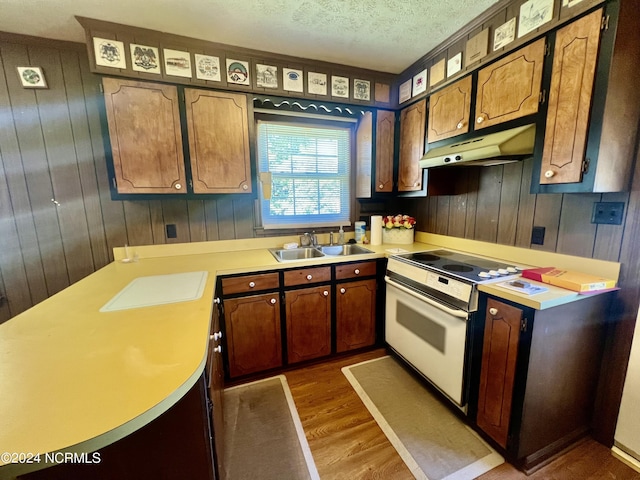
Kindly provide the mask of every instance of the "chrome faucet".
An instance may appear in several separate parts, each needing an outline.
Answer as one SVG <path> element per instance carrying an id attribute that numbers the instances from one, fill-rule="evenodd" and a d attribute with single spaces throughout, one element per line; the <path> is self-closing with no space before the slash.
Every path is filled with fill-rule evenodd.
<path id="1" fill-rule="evenodd" d="M 318 245 L 317 240 L 317 236 L 313 230 L 311 233 L 306 232 L 300 237 L 302 246 L 311 246 L 315 247 Z"/>

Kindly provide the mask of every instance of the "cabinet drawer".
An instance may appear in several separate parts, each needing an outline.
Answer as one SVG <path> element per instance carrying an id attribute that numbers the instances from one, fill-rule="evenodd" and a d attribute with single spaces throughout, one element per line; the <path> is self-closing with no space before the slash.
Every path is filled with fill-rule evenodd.
<path id="1" fill-rule="evenodd" d="M 258 274 L 236 277 L 222 278 L 222 286 L 223 294 L 228 295 L 238 293 L 242 293 L 272 289 L 277 289 L 279 286 L 279 277 L 277 272 L 272 273 Z"/>
<path id="2" fill-rule="evenodd" d="M 362 262 L 336 266 L 336 279 L 338 280 L 368 276 L 372 276 L 376 274 L 376 261 L 369 261 L 367 262 Z"/>
<path id="3" fill-rule="evenodd" d="M 284 286 L 291 286 L 315 283 L 320 282 L 326 282 L 331 280 L 331 267 L 325 267 L 309 268 L 294 270 L 289 270 L 284 272 Z"/>

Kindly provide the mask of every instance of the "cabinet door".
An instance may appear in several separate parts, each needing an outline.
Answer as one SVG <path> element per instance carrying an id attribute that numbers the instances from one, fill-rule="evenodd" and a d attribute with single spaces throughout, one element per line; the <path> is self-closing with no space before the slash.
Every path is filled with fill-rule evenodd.
<path id="1" fill-rule="evenodd" d="M 277 293 L 272 293 L 224 300 L 226 342 L 230 376 L 235 377 L 282 366 L 280 306 Z"/>
<path id="2" fill-rule="evenodd" d="M 247 95 L 186 88 L 185 93 L 185 102 L 191 167 L 194 193 L 251 193 L 251 179 Z"/>
<path id="3" fill-rule="evenodd" d="M 375 341 L 376 325 L 376 279 L 337 284 L 336 303 L 336 345 L 337 353 L 373 345 Z"/>
<path id="4" fill-rule="evenodd" d="M 224 458 L 223 455 L 223 441 L 224 437 L 223 430 L 224 423 L 223 404 L 224 373 L 223 369 L 222 352 L 222 334 L 220 325 L 219 298 L 215 298 L 214 305 L 212 311 L 212 320 L 210 336 L 208 362 L 207 366 L 208 372 L 208 382 L 209 398 L 212 404 L 212 422 L 215 451 L 216 464 L 218 472 L 223 471 L 222 463 Z"/>
<path id="5" fill-rule="evenodd" d="M 114 168 L 117 193 L 142 193 L 146 194 L 167 193 L 187 193 L 177 89 L 175 86 L 110 78 L 103 78 L 103 84 L 105 103 Z"/>
<path id="6" fill-rule="evenodd" d="M 288 363 L 295 363 L 328 355 L 331 353 L 331 302 L 330 285 L 321 286 L 285 292 L 287 340 L 287 349 Z"/>
<path id="7" fill-rule="evenodd" d="M 521 323 L 523 315 L 522 310 L 492 299 L 488 299 L 485 320 L 480 386 L 478 405 L 477 422 L 478 426 L 502 446 L 506 448 L 511 414 L 513 391 Z"/>
<path id="8" fill-rule="evenodd" d="M 583 166 L 596 64 L 601 28 L 602 8 L 568 25 L 557 32 L 554 52 L 552 73 L 540 179 L 540 184 L 579 183 L 582 179 Z"/>
<path id="9" fill-rule="evenodd" d="M 430 143 L 469 132 L 469 120 L 471 105 L 471 95 L 472 83 L 471 76 L 468 76 L 433 94 L 430 98 L 429 118 L 428 127 L 428 142 Z"/>
<path id="10" fill-rule="evenodd" d="M 376 143 L 375 166 L 375 192 L 393 192 L 393 186 L 394 148 L 395 122 L 395 113 L 391 111 L 380 110 L 377 112 L 376 129 Z"/>
<path id="11" fill-rule="evenodd" d="M 480 129 L 518 118 L 537 113 L 539 105 L 544 57 L 545 53 L 545 39 L 543 38 L 513 53 L 478 72 L 478 80 L 475 115 L 475 130 Z"/>
<path id="12" fill-rule="evenodd" d="M 422 170 L 419 165 L 419 161 L 424 153 L 424 148 L 426 112 L 426 98 L 402 110 L 400 117 L 400 145 L 399 158 L 398 191 L 417 191 L 422 189 Z"/>

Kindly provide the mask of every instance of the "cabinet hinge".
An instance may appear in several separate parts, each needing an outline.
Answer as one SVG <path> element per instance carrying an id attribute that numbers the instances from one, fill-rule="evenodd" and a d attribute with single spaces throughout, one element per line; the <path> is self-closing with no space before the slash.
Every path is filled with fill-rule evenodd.
<path id="1" fill-rule="evenodd" d="M 101 83 L 99 84 L 98 85 L 99 89 L 101 93 L 104 93 L 104 88 L 102 83 Z"/>
<path id="2" fill-rule="evenodd" d="M 527 330 L 527 319 L 525 318 L 523 318 L 521 322 L 521 330 L 522 332 L 526 332 Z"/>
<path id="3" fill-rule="evenodd" d="M 582 173 L 587 173 L 589 168 L 590 160 L 589 158 L 585 158 L 582 163 Z"/>
<path id="4" fill-rule="evenodd" d="M 606 31 L 608 30 L 609 26 L 609 21 L 610 17 L 611 16 L 607 15 L 603 17 L 601 21 L 601 30 Z"/>
<path id="5" fill-rule="evenodd" d="M 112 181 L 113 189 L 117 190 L 117 186 L 116 179 L 115 177 L 112 177 Z"/>
<path id="6" fill-rule="evenodd" d="M 550 49 L 550 45 L 547 41 L 545 44 L 545 49 L 544 56 L 549 56 L 551 52 Z"/>
<path id="7" fill-rule="evenodd" d="M 546 100 L 546 90 L 544 89 L 540 91 L 539 98 L 539 102 L 540 104 L 544 104 Z"/>

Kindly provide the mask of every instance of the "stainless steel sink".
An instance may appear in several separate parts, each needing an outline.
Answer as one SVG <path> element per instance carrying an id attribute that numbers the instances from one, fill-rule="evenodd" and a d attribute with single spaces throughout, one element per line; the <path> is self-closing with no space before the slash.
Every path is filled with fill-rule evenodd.
<path id="1" fill-rule="evenodd" d="M 313 247 L 300 247 L 302 248 L 286 249 L 269 249 L 272 255 L 280 262 L 288 261 L 301 260 L 322 257 L 324 256 L 324 253 L 317 249 Z"/>
<path id="2" fill-rule="evenodd" d="M 355 244 L 346 244 L 342 245 L 326 245 L 317 247 L 320 251 L 326 255 L 333 256 L 337 255 L 341 255 L 345 256 L 350 255 L 373 253 L 372 251 L 359 245 Z"/>

